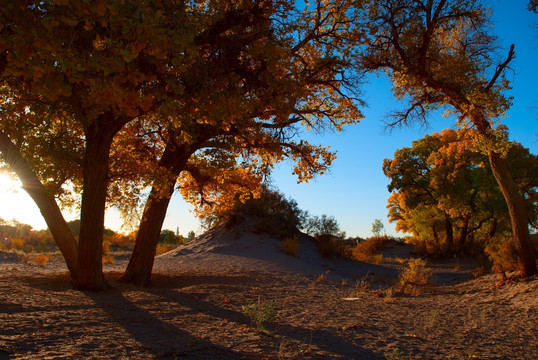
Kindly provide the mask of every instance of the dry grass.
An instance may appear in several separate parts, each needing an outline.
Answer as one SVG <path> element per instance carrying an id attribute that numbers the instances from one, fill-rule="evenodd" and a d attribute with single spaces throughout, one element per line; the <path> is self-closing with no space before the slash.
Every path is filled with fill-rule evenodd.
<path id="1" fill-rule="evenodd" d="M 294 237 L 289 237 L 284 240 L 283 245 L 283 249 L 285 254 L 292 256 L 297 257 L 299 253 L 299 239 L 297 235 L 292 236 Z"/>
<path id="2" fill-rule="evenodd" d="M 172 244 L 158 244 L 156 250 L 156 255 L 160 255 L 170 251 L 176 248 L 176 245 Z"/>

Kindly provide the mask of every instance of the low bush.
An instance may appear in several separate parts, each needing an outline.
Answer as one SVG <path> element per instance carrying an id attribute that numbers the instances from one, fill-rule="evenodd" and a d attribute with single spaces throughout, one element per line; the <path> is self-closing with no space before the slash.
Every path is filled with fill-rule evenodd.
<path id="1" fill-rule="evenodd" d="M 378 253 L 383 250 L 387 243 L 396 239 L 386 235 L 384 236 L 375 236 L 368 238 L 364 241 L 358 243 L 352 252 L 352 256 L 355 260 L 359 261 L 379 263 L 382 259 L 382 257 L 380 258 Z"/>
<path id="2" fill-rule="evenodd" d="M 352 247 L 350 244 L 352 243 L 341 237 L 335 236 L 328 234 L 325 234 L 314 237 L 315 238 L 318 253 L 323 257 L 328 258 L 334 257 L 335 258 L 347 258 L 351 257 Z"/>
<path id="3" fill-rule="evenodd" d="M 178 246 L 171 244 L 158 244 L 156 250 L 156 255 L 159 255 L 170 251 L 176 248 Z"/>
<path id="4" fill-rule="evenodd" d="M 409 259 L 405 267 L 401 270 L 397 284 L 393 288 L 393 295 L 405 295 L 418 296 L 427 290 L 430 284 L 430 279 L 432 275 L 432 270 L 427 267 L 426 261 L 420 258 L 416 258 L 414 259 Z"/>
<path id="5" fill-rule="evenodd" d="M 296 235 L 292 236 L 294 237 L 289 237 L 284 240 L 283 245 L 284 253 L 291 256 L 297 257 L 299 253 L 299 237 Z"/>
<path id="6" fill-rule="evenodd" d="M 251 321 L 256 327 L 260 331 L 267 332 L 263 325 L 264 322 L 270 321 L 274 318 L 276 311 L 275 313 L 274 303 L 267 301 L 263 301 L 259 296 L 257 302 L 250 302 L 246 305 L 242 305 L 242 312 L 245 316 L 249 317 Z"/>

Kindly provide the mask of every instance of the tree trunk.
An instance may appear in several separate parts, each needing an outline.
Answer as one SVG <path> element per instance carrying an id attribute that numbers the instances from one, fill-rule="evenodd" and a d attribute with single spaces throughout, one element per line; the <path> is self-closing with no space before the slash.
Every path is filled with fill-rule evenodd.
<path id="1" fill-rule="evenodd" d="M 109 288 L 102 271 L 102 245 L 104 230 L 104 221 L 106 201 L 109 178 L 109 153 L 113 137 L 126 122 L 114 118 L 112 112 L 102 114 L 99 118 L 91 123 L 86 130 L 86 149 L 83 164 L 83 189 L 81 207 L 81 219 L 78 249 L 79 258 L 74 290 L 99 291 Z"/>
<path id="2" fill-rule="evenodd" d="M 453 226 L 450 218 L 445 212 L 445 227 L 446 239 L 449 246 L 452 250 L 454 243 Z"/>
<path id="3" fill-rule="evenodd" d="M 469 221 L 468 217 L 464 217 L 463 223 L 455 249 L 456 254 L 460 254 L 463 250 L 465 246 L 465 243 L 469 234 Z"/>
<path id="4" fill-rule="evenodd" d="M 143 215 L 137 234 L 134 248 L 127 267 L 123 275 L 119 280 L 126 283 L 132 283 L 139 286 L 145 286 L 149 285 L 151 275 L 158 242 L 162 225 L 164 221 L 169 203 L 175 188 L 176 181 L 179 174 L 178 172 L 173 179 L 169 179 L 163 190 L 152 189 L 146 204 Z"/>
<path id="5" fill-rule="evenodd" d="M 170 200 L 174 191 L 176 182 L 180 173 L 184 168 L 192 152 L 191 148 L 182 146 L 178 147 L 172 144 L 168 144 L 158 165 L 170 171 L 167 179 L 159 179 L 166 182 L 164 184 L 154 185 L 148 198 L 137 234 L 134 248 L 127 267 L 124 273 L 119 280 L 125 283 L 132 283 L 139 286 L 145 286 L 149 285 L 157 246 L 160 234 Z"/>
<path id="6" fill-rule="evenodd" d="M 17 175 L 21 182 L 23 188 L 35 202 L 47 224 L 50 231 L 64 258 L 72 279 L 74 280 L 77 267 L 77 243 L 54 198 L 49 193 L 31 168 L 18 149 L 4 133 L 0 131 L 0 150 L 3 154 L 6 162 Z"/>
<path id="7" fill-rule="evenodd" d="M 530 277 L 536 274 L 536 258 L 531 245 L 528 223 L 528 216 L 526 208 L 521 195 L 509 171 L 503 158 L 496 152 L 490 151 L 488 154 L 492 171 L 499 185 L 507 204 L 512 225 L 513 239 L 518 255 L 518 259 L 521 275 L 524 277 Z"/>

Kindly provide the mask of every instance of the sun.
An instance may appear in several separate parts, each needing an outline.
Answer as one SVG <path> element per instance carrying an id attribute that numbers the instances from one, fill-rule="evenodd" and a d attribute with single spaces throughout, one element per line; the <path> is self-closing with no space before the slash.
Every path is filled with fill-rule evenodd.
<path id="1" fill-rule="evenodd" d="M 20 189 L 20 183 L 12 177 L 4 173 L 0 172 L 0 194 L 11 193 L 18 192 L 16 191 Z"/>

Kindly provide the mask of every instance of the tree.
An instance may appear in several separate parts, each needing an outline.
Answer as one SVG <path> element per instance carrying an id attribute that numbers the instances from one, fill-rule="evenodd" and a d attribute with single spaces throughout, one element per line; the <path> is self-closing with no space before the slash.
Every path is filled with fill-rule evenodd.
<path id="1" fill-rule="evenodd" d="M 488 12 L 476 1 L 421 0 L 417 1 L 373 0 L 365 3 L 362 9 L 366 21 L 363 26 L 363 30 L 358 32 L 359 41 L 367 44 L 365 51 L 358 59 L 360 66 L 371 71 L 385 71 L 392 80 L 394 93 L 397 98 L 409 101 L 404 111 L 393 114 L 393 124 L 406 124 L 413 119 L 426 120 L 426 115 L 433 109 L 445 106 L 458 115 L 458 122 L 464 127 L 473 127 L 477 133 L 476 143 L 489 158 L 490 165 L 508 206 L 515 245 L 518 253 L 521 275 L 527 277 L 536 273 L 536 260 L 530 244 L 527 213 L 522 196 L 508 170 L 503 156 L 509 148 L 503 133 L 493 124 L 510 107 L 510 99 L 501 93 L 509 87 L 504 75 L 515 54 L 513 44 L 504 60 L 497 60 L 494 56 L 495 38 L 488 33 Z"/>
<path id="2" fill-rule="evenodd" d="M 308 234 L 314 237 L 320 237 L 323 235 L 331 235 L 329 236 L 344 238 L 346 234 L 342 232 L 339 225 L 337 221 L 334 217 L 324 214 L 320 217 L 316 216 L 312 216 L 308 217 L 305 226 L 307 234 Z"/>
<path id="3" fill-rule="evenodd" d="M 379 237 L 383 231 L 384 230 L 384 226 L 381 220 L 376 218 L 372 224 L 372 232 L 375 236 Z"/>
<path id="4" fill-rule="evenodd" d="M 241 18 L 236 20 L 241 24 L 230 22 L 223 48 L 217 54 L 212 43 L 202 49 L 208 53 L 191 70 L 192 79 L 186 78 L 186 83 L 200 81 L 200 74 L 211 70 L 206 90 L 185 101 L 180 121 L 173 121 L 168 124 L 162 155 L 157 161 L 156 173 L 164 175 L 153 179 L 152 189 L 144 209 L 135 247 L 122 281 L 145 285 L 149 282 L 158 234 L 162 225 L 169 201 L 178 180 L 180 191 L 187 200 L 197 205 L 201 216 L 212 220 L 212 214 L 224 214 L 238 201 L 259 196 L 262 190 L 262 182 L 276 162 L 289 157 L 296 163 L 295 172 L 302 182 L 324 171 L 335 157 L 326 149 L 296 138 L 297 126 L 302 124 L 320 131 L 325 128 L 340 130 L 343 125 L 356 122 L 361 116 L 351 98 L 342 90 L 350 85 L 345 72 L 349 59 L 342 55 L 335 55 L 335 46 L 327 44 L 343 34 L 349 25 L 344 6 L 334 2 L 326 3 L 319 1 L 314 8 L 295 15 L 285 3 L 276 2 L 272 5 L 258 3 L 246 9 L 253 14 L 248 22 Z M 242 46 L 249 51 L 238 51 Z M 222 62 L 231 65 L 223 68 Z"/>
<path id="5" fill-rule="evenodd" d="M 144 261 L 145 277 L 153 262 L 152 247 L 158 236 L 175 180 L 182 171 L 188 171 L 194 181 L 186 181 L 202 190 L 211 184 L 204 173 L 220 166 L 208 166 L 199 152 L 216 149 L 231 159 L 236 149 L 245 149 L 241 155 L 250 153 L 251 169 L 262 169 L 288 155 L 298 162 L 297 174 L 304 179 L 323 171 L 333 157 L 331 153 L 302 141 L 287 141 L 294 133 L 294 125 L 303 124 L 313 129 L 338 128 L 361 117 L 344 88 L 351 89 L 347 71 L 349 51 L 343 48 L 345 32 L 351 25 L 347 17 L 350 4 L 320 1 L 302 17 L 285 1 L 220 1 L 185 3 L 152 0 L 126 2 L 32 1 L 3 3 L 0 12 L 0 72 L 3 96 L 1 129 L 28 161 L 35 176 L 43 183 L 49 173 L 62 178 L 52 183 L 55 188 L 47 192 L 48 201 L 53 202 L 63 185 L 70 180 L 82 192 L 80 233 L 75 261 L 74 288 L 84 290 L 98 290 L 106 288 L 101 266 L 104 214 L 107 197 L 124 200 L 109 182 L 113 177 L 149 181 L 153 186 L 138 234 L 140 238 L 149 239 L 149 246 L 140 252 Z M 132 144 L 145 145 L 156 134 L 160 141 L 152 148 L 159 151 L 141 166 L 139 162 L 114 162 L 124 154 L 134 154 Z M 240 175 L 239 166 L 225 162 L 230 174 Z M 73 237 L 65 225 L 58 236 Z M 60 214 L 50 222 L 66 223 Z"/>
<path id="6" fill-rule="evenodd" d="M 73 287 L 83 290 L 97 290 L 106 288 L 101 263 L 104 212 L 109 178 L 109 155 L 114 137 L 124 126 L 137 117 L 163 106 L 170 106 L 185 90 L 178 79 L 188 66 L 187 57 L 196 47 L 193 41 L 193 34 L 200 31 L 188 15 L 194 10 L 174 2 L 149 1 L 115 2 L 111 3 L 99 2 L 91 3 L 76 1 L 27 1 L 2 3 L 2 21 L 0 49 L 2 83 L 9 92 L 10 101 L 23 105 L 28 109 L 20 113 L 22 122 L 18 128 L 23 130 L 27 114 L 36 113 L 42 123 L 57 127 L 61 121 L 68 122 L 71 132 L 79 135 L 77 153 L 65 149 L 70 156 L 77 155 L 82 189 L 81 214 L 81 230 L 78 245 L 78 260 Z M 65 114 L 65 118 L 59 118 L 58 114 Z"/>
<path id="7" fill-rule="evenodd" d="M 396 222 L 396 230 L 412 233 L 413 241 L 433 253 L 443 255 L 478 249 L 484 250 L 485 246 L 498 236 L 503 237 L 510 229 L 510 220 L 507 207 L 489 167 L 487 156 L 479 152 L 473 151 L 471 145 L 474 137 L 471 130 L 457 131 L 446 129 L 439 134 L 435 133 L 413 142 L 412 147 L 396 150 L 394 159 L 384 159 L 383 171 L 390 180 L 388 188 L 392 193 L 388 203 L 390 222 Z M 518 144 L 513 142 L 507 155 L 506 160 L 519 189 L 525 196 L 525 204 L 534 223 L 538 215 L 536 208 L 538 158 Z"/>

